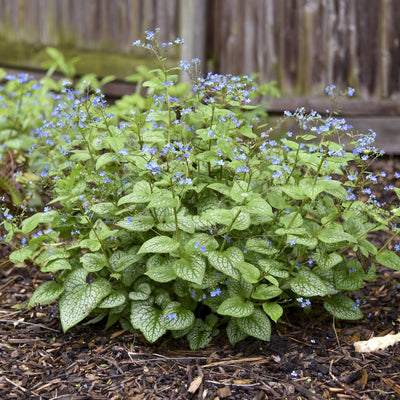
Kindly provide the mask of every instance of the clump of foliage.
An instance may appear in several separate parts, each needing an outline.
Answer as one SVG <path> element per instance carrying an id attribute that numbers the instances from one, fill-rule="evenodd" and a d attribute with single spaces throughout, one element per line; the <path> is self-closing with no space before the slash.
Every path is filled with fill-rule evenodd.
<path id="1" fill-rule="evenodd" d="M 146 32 L 146 41 L 133 43 L 152 52 L 160 66 L 144 84 L 153 100 L 143 102 L 144 111 L 108 107 L 100 91 L 76 90 L 65 83 L 52 114 L 37 131 L 32 152 L 43 162 L 38 175 L 51 192 L 52 199 L 43 210 L 28 217 L 17 218 L 7 212 L 2 224 L 9 233 L 4 239 L 13 244 L 18 237 L 21 243 L 10 256 L 11 262 L 20 263 L 30 259 L 53 278 L 36 288 L 28 306 L 58 301 L 62 326 L 65 332 L 94 313 L 93 323 L 106 318 L 106 329 L 118 322 L 124 327 L 142 333 L 149 342 L 154 342 L 168 332 L 175 338 L 186 337 L 191 349 L 203 348 L 222 327 L 233 344 L 249 336 L 268 341 L 271 333 L 271 321 L 278 322 L 287 307 L 298 307 L 308 311 L 319 303 L 337 319 L 362 319 L 358 303 L 348 296 L 348 292 L 356 291 L 375 277 L 377 263 L 400 271 L 400 258 L 389 247 L 398 234 L 399 209 L 386 210 L 377 202 L 372 189 L 378 178 L 368 172 L 368 165 L 379 152 L 374 146 L 374 133 L 354 135 L 343 119 L 298 110 L 284 115 L 298 124 L 299 132 L 296 137 L 290 133 L 275 139 L 254 114 L 256 107 L 249 104 L 256 91 L 250 78 L 209 73 L 205 78 L 196 73 L 197 60 L 181 63 L 179 68 L 166 69 L 165 50 L 182 42 L 158 44 L 156 32 Z M 378 250 L 369 239 L 369 232 L 389 231 L 389 241 Z M 181 71 L 189 73 L 193 84 L 191 90 L 178 81 Z"/>

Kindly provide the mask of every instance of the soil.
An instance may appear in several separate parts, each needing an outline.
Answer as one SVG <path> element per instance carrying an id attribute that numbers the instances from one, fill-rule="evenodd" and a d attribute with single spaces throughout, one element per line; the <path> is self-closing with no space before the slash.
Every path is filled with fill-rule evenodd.
<path id="1" fill-rule="evenodd" d="M 250 338 L 234 346 L 229 345 L 224 332 L 203 350 L 189 351 L 185 342 L 163 338 L 153 345 L 146 343 L 141 335 L 129 333 L 117 327 L 105 332 L 102 325 L 78 325 L 63 334 L 57 312 L 52 305 L 34 309 L 20 308 L 28 300 L 34 289 L 48 277 L 33 266 L 30 270 L 11 265 L 7 260 L 8 246 L 0 246 L 0 399 L 61 399 L 65 400 L 102 399 L 241 399 L 400 399 L 400 346 L 396 345 L 370 353 L 357 353 L 354 348 L 353 342 L 397 332 L 400 320 L 400 272 L 379 268 L 377 278 L 352 296 L 360 299 L 365 318 L 357 321 L 334 321 L 322 308 L 314 307 L 311 316 L 299 311 L 287 313 L 280 324 L 275 326 L 269 343 Z M 374 162 L 373 169 L 377 171 L 385 170 L 389 173 L 381 185 L 398 185 L 393 173 L 400 170 L 400 159 L 386 158 Z M 392 202 L 397 200 L 391 197 L 384 197 L 388 192 L 379 190 L 380 201 Z M 386 239 L 381 236 L 373 239 L 378 247 Z"/>

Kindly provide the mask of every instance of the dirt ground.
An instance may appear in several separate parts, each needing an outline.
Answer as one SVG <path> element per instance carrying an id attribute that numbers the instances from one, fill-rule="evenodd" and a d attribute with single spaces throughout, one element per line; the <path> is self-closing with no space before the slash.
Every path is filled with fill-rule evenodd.
<path id="1" fill-rule="evenodd" d="M 63 334 L 55 305 L 32 309 L 20 308 L 30 297 L 34 288 L 46 279 L 46 275 L 39 272 L 33 267 L 31 271 L 10 265 L 6 259 L 8 248 L 2 243 L 0 251 L 0 399 L 61 399 L 65 400 L 102 399 L 216 399 L 395 399 L 400 398 L 400 346 L 396 345 L 371 353 L 356 353 L 353 342 L 397 332 L 400 321 L 400 272 L 379 268 L 377 279 L 352 296 L 360 299 L 365 318 L 358 321 L 335 321 L 321 308 L 314 306 L 310 316 L 300 311 L 287 313 L 281 323 L 274 326 L 271 341 L 267 343 L 254 339 L 249 339 L 234 346 L 229 345 L 224 332 L 202 351 L 189 351 L 185 342 L 163 338 L 153 345 L 146 343 L 140 334 L 132 334 L 117 327 L 105 333 L 102 325 L 77 326 Z M 379 171 L 386 170 L 388 175 L 382 184 L 400 186 L 393 174 L 400 171 L 399 158 L 385 158 L 374 163 L 373 168 Z M 376 237 L 375 242 L 378 247 L 384 238 Z M 395 199 L 381 197 L 382 201 L 390 202 Z"/>

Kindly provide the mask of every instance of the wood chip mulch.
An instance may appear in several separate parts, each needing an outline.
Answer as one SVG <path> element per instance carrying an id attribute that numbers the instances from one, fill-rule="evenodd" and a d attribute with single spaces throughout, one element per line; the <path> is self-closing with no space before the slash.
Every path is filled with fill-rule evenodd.
<path id="1" fill-rule="evenodd" d="M 57 312 L 53 305 L 29 310 L 18 306 L 27 302 L 34 288 L 45 280 L 47 276 L 34 269 L 19 268 L 0 261 L 0 399 L 80 400 L 121 399 L 139 400 L 150 399 L 261 399 L 400 399 L 400 346 L 396 345 L 371 353 L 356 353 L 353 342 L 397 332 L 400 321 L 400 272 L 381 268 L 375 281 L 366 284 L 364 288 L 351 296 L 360 299 L 365 318 L 358 321 L 335 321 L 320 307 L 314 305 L 311 316 L 299 311 L 288 312 L 281 324 L 274 326 L 271 341 L 267 343 L 252 338 L 231 347 L 222 332 L 205 350 L 189 351 L 185 342 L 163 338 L 153 345 L 146 343 L 140 334 L 133 334 L 116 327 L 105 333 L 102 325 L 76 326 L 64 334 L 61 329 Z M 7 247 L 0 245 L 0 260 L 6 260 Z M 389 162 L 395 162 L 400 172 L 400 161 L 382 160 L 383 166 L 388 171 Z"/>

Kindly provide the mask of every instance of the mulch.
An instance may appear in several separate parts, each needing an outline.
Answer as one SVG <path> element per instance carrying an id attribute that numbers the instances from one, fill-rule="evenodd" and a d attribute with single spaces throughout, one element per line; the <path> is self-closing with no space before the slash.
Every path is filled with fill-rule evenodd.
<path id="1" fill-rule="evenodd" d="M 20 306 L 28 301 L 35 287 L 48 277 L 33 266 L 30 270 L 11 265 L 6 260 L 7 246 L 0 246 L 0 399 L 61 399 L 65 400 L 102 399 L 132 399 L 255 399 L 400 399 L 400 345 L 369 353 L 356 353 L 353 342 L 397 332 L 400 321 L 400 272 L 380 268 L 376 279 L 351 296 L 360 299 L 365 318 L 358 321 L 335 321 L 320 306 L 314 306 L 311 314 L 307 315 L 300 311 L 291 311 L 285 315 L 281 323 L 274 326 L 270 342 L 248 339 L 234 346 L 229 345 L 224 332 L 217 336 L 211 344 L 199 351 L 190 351 L 184 341 L 164 337 L 153 345 L 146 343 L 140 334 L 133 334 L 116 327 L 105 333 L 102 325 L 78 325 L 63 334 L 55 305 L 27 309 Z M 400 170 L 400 161 L 396 158 L 385 158 L 374 163 L 374 169 L 387 171 L 388 175 L 382 184 L 397 184 L 392 172 Z M 384 238 L 374 238 L 377 246 Z M 395 201 L 392 197 L 384 201 Z"/>

